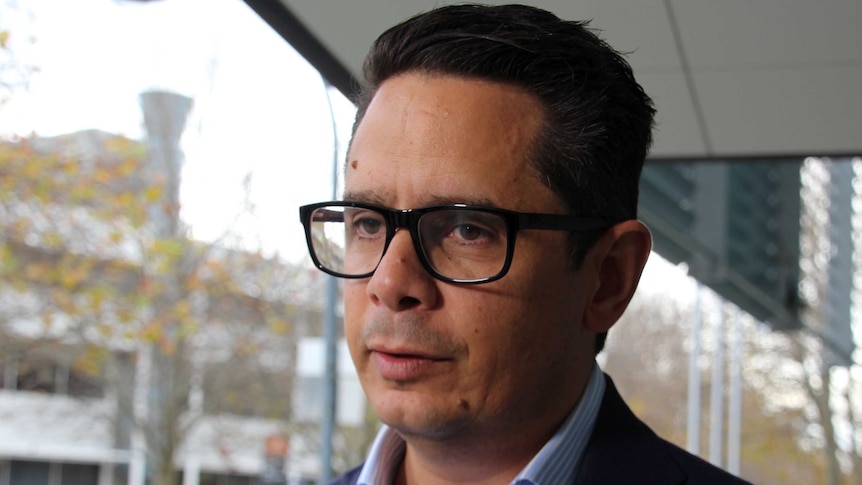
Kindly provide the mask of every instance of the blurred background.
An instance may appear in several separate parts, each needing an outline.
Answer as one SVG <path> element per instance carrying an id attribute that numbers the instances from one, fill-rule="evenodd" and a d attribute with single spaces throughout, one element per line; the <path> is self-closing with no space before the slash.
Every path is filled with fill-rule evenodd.
<path id="1" fill-rule="evenodd" d="M 336 2 L 256 0 L 0 0 L 0 485 L 231 485 L 316 483 L 361 463 L 379 425 L 365 401 L 341 336 L 339 284 L 313 268 L 306 252 L 297 206 L 336 197 L 355 108 L 350 100 L 364 51 L 383 28 L 442 2 Z M 593 18 L 611 45 L 629 52 L 636 75 L 659 105 L 659 131 L 641 183 L 641 216 L 653 231 L 655 249 L 632 306 L 612 331 L 599 361 L 638 415 L 669 440 L 757 484 L 862 484 L 862 370 L 859 351 L 862 184 L 862 30 L 862 5 L 855 1 L 798 2 L 614 1 L 547 2 L 530 2 L 569 18 Z"/>

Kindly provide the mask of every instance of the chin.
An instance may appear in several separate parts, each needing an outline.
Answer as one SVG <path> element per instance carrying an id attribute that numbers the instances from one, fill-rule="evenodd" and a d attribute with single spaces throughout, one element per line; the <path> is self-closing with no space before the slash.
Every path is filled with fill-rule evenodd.
<path id="1" fill-rule="evenodd" d="M 411 391 L 391 390 L 387 392 L 379 393 L 370 399 L 372 406 L 381 422 L 389 426 L 403 436 L 420 437 L 436 439 L 444 439 L 455 435 L 466 427 L 469 422 L 469 415 L 456 403 L 450 407 L 438 402 L 434 403 L 424 401 L 423 396 Z"/>

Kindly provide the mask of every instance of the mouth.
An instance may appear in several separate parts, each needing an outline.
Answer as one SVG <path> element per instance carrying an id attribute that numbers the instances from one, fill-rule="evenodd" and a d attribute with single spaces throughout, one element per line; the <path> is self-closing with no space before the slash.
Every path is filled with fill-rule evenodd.
<path id="1" fill-rule="evenodd" d="M 410 351 L 371 349 L 371 359 L 375 368 L 383 379 L 400 382 L 410 382 L 426 378 L 440 371 L 451 359 Z"/>

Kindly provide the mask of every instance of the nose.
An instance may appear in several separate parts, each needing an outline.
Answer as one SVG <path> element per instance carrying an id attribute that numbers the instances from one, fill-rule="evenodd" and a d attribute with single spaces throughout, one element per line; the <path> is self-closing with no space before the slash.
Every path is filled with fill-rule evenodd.
<path id="1" fill-rule="evenodd" d="M 400 228 L 395 234 L 377 268 L 367 283 L 366 292 L 368 296 L 375 304 L 384 306 L 393 311 L 420 310 L 430 309 L 436 306 L 438 301 L 438 293 L 437 280 L 425 270 L 414 247 L 409 231 Z"/>

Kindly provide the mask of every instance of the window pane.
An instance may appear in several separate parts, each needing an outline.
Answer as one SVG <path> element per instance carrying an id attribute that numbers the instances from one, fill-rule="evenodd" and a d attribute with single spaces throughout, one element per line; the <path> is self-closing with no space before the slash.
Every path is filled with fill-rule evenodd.
<path id="1" fill-rule="evenodd" d="M 10 483 L 17 485 L 49 485 L 49 463 L 44 462 L 26 461 L 13 460 L 11 463 Z"/>
<path id="2" fill-rule="evenodd" d="M 62 478 L 61 485 L 98 485 L 99 467 L 95 465 L 73 464 L 62 464 Z"/>

